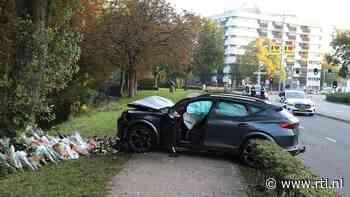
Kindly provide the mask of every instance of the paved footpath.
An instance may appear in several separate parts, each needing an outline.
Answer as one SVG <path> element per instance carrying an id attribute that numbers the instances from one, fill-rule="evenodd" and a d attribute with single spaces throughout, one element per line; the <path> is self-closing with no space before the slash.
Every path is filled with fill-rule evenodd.
<path id="1" fill-rule="evenodd" d="M 242 182 L 243 178 L 240 174 L 238 166 L 228 159 L 220 157 L 204 155 L 200 153 L 187 154 L 181 153 L 179 158 L 169 158 L 167 153 L 150 153 L 146 154 L 134 154 L 130 160 L 125 165 L 122 171 L 112 179 L 109 192 L 108 197 L 243 197 L 247 196 L 244 191 Z"/>
<path id="2" fill-rule="evenodd" d="M 329 102 L 325 100 L 325 96 L 323 95 L 310 95 L 311 98 L 315 103 L 317 107 L 316 110 L 317 115 L 320 115 L 325 117 L 332 118 L 337 120 L 341 120 L 346 122 L 350 122 L 350 105 L 341 104 Z"/>

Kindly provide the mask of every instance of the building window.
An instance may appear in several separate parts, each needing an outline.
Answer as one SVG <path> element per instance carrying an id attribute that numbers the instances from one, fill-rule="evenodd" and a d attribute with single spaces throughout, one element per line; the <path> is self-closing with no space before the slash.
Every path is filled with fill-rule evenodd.
<path id="1" fill-rule="evenodd" d="M 283 23 L 281 22 L 273 22 L 274 27 L 277 29 L 283 29 Z"/>
<path id="2" fill-rule="evenodd" d="M 272 33 L 275 39 L 281 39 L 282 37 L 282 32 L 276 31 L 272 31 Z"/>
<path id="3" fill-rule="evenodd" d="M 267 29 L 268 27 L 268 21 L 262 20 L 258 20 L 258 22 L 261 28 Z"/>
<path id="4" fill-rule="evenodd" d="M 306 33 L 310 33 L 311 32 L 310 27 L 306 26 L 302 25 L 304 26 L 301 26 L 301 30 Z"/>
<path id="5" fill-rule="evenodd" d="M 257 30 L 260 37 L 267 37 L 267 34 L 268 36 L 267 30 L 259 29 Z"/>
<path id="6" fill-rule="evenodd" d="M 287 24 L 289 31 L 294 32 L 296 32 L 297 28 L 296 25 L 289 24 L 288 25 Z"/>

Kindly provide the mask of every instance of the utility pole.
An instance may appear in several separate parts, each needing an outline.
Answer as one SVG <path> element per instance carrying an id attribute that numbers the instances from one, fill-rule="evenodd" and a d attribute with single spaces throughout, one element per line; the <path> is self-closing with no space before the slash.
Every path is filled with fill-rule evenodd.
<path id="1" fill-rule="evenodd" d="M 260 87 L 261 84 L 261 73 L 262 65 L 260 61 L 259 62 L 258 69 L 257 78 L 257 82 Z"/>
<path id="2" fill-rule="evenodd" d="M 283 13 L 282 18 L 282 31 L 281 44 L 280 51 L 281 49 L 280 55 L 281 53 L 281 63 L 280 61 L 281 68 L 279 69 L 285 69 L 285 53 L 284 55 L 285 49 L 285 42 L 284 38 L 285 30 L 284 32 L 285 20 L 285 15 L 286 17 L 285 13 Z M 285 86 L 285 82 L 283 80 L 283 84 L 280 83 L 282 83 L 281 80 L 281 76 L 280 74 L 279 84 L 279 88 L 278 92 L 279 91 L 281 90 L 281 86 L 283 85 L 283 90 Z"/>

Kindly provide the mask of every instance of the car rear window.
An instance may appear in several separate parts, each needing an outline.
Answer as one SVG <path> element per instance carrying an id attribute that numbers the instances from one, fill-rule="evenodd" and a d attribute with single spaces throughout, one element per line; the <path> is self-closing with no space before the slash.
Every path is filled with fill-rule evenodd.
<path id="1" fill-rule="evenodd" d="M 291 121 L 296 122 L 299 120 L 292 114 L 287 110 L 283 108 L 282 110 L 278 111 L 278 115 L 279 114 L 283 117 Z"/>
<path id="2" fill-rule="evenodd" d="M 254 106 L 250 106 L 250 110 L 252 114 L 256 114 L 262 112 L 264 109 L 260 107 Z"/>
<path id="3" fill-rule="evenodd" d="M 219 102 L 218 107 L 218 111 L 223 114 L 227 116 L 234 117 L 243 117 L 248 116 L 248 112 L 245 106 L 241 104 L 230 102 Z"/>

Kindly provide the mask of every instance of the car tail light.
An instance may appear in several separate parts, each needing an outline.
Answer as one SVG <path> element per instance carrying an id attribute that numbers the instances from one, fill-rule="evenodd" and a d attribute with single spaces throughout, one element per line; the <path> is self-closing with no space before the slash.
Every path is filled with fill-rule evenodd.
<path id="1" fill-rule="evenodd" d="M 282 128 L 290 129 L 294 129 L 297 128 L 299 124 L 297 123 L 281 123 L 280 126 Z"/>

